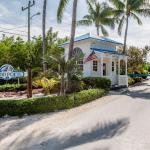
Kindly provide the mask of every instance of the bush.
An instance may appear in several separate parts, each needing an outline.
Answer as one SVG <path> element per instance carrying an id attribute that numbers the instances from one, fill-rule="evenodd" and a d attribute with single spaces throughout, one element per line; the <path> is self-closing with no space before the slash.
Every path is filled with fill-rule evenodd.
<path id="1" fill-rule="evenodd" d="M 94 88 L 99 88 L 107 90 L 109 90 L 111 85 L 111 81 L 109 79 L 100 77 L 87 77 L 82 79 L 85 84 L 85 89 Z"/>
<path id="2" fill-rule="evenodd" d="M 26 90 L 27 86 L 26 88 L 26 84 L 3 84 L 5 85 L 0 85 L 0 92 L 13 91 L 17 91 Z"/>
<path id="3" fill-rule="evenodd" d="M 141 77 L 133 77 L 133 78 L 135 82 L 135 83 L 142 82 L 143 78 Z"/>
<path id="4" fill-rule="evenodd" d="M 45 95 L 48 94 L 49 94 L 57 88 L 58 90 L 59 83 L 60 82 L 56 80 L 52 78 L 53 79 L 48 79 L 44 77 L 41 79 L 39 79 L 33 82 L 33 86 L 37 88 L 41 87 L 42 89 L 43 87 Z"/>
<path id="5" fill-rule="evenodd" d="M 69 109 L 87 103 L 103 96 L 106 94 L 105 90 L 101 89 L 89 89 L 91 90 L 86 90 L 76 93 L 70 95 L 62 96 L 51 97 L 35 98 L 31 99 L 13 100 L 1 100 L 0 103 L 0 116 L 8 115 L 13 116 L 21 116 L 27 114 L 27 115 L 41 113 L 49 112 L 53 112 L 58 110 Z"/>
<path id="6" fill-rule="evenodd" d="M 128 84 L 130 85 L 134 85 L 135 83 L 142 82 L 143 78 L 141 77 L 129 77 L 128 80 Z"/>
<path id="7" fill-rule="evenodd" d="M 131 77 L 128 77 L 128 84 L 130 85 L 134 85 L 135 84 L 135 80 Z"/>

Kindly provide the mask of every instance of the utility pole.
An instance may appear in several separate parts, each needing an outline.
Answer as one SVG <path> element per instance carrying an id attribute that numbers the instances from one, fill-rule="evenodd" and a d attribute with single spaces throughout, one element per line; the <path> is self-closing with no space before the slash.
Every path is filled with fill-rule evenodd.
<path id="1" fill-rule="evenodd" d="M 29 50 L 28 54 L 29 56 L 28 55 L 29 59 L 28 69 L 27 72 L 28 70 L 27 84 L 27 97 L 30 98 L 32 97 L 32 68 L 30 62 L 31 64 L 30 59 L 31 59 L 30 56 L 31 58 L 30 53 L 30 27 L 31 15 L 30 11 L 32 6 L 33 7 L 35 5 L 35 1 L 33 0 L 32 2 L 30 1 L 28 2 L 28 6 L 26 7 L 22 7 L 22 11 L 23 11 L 27 10 L 28 12 L 28 36 Z"/>

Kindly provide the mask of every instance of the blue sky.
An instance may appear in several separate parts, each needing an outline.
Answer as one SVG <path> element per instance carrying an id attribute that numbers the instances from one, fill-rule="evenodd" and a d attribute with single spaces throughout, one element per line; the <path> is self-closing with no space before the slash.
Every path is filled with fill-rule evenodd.
<path id="1" fill-rule="evenodd" d="M 28 0 L 1 0 L 0 7 L 0 31 L 5 31 L 1 28 L 13 28 L 20 27 L 17 29 L 13 30 L 9 30 L 9 33 L 10 32 L 21 33 L 16 30 L 18 30 L 27 32 L 27 12 L 22 12 L 21 9 L 22 6 L 27 6 Z M 66 9 L 64 16 L 64 18 L 62 24 L 57 24 L 56 17 L 57 8 L 59 3 L 59 0 L 48 0 L 47 17 L 47 29 L 51 26 L 53 27 L 55 31 L 59 31 L 59 35 L 60 37 L 69 36 L 70 34 L 71 15 L 72 1 L 73 0 L 70 0 L 70 3 Z M 150 19 L 143 19 L 143 26 L 139 26 L 132 20 L 130 20 L 129 29 L 128 41 L 128 45 L 132 45 L 141 47 L 145 45 L 150 45 Z M 32 24 L 32 30 L 31 32 L 32 36 L 41 34 L 41 16 L 37 16 L 33 19 Z M 81 19 L 87 12 L 87 7 L 85 1 L 86 0 L 79 0 L 78 9 L 78 19 Z M 83 27 L 83 26 L 77 28 L 76 35 L 78 35 L 83 34 L 89 32 L 96 33 L 96 31 L 94 26 L 88 27 Z M 42 12 L 42 10 L 43 0 L 34 0 L 36 1 L 36 5 L 32 8 L 32 14 L 36 13 L 37 12 Z M 109 36 L 114 39 L 122 42 L 123 40 L 123 36 L 119 37 L 117 33 L 117 30 L 113 30 L 113 31 L 108 29 L 109 31 Z M 27 34 L 23 32 L 22 32 L 22 34 Z M 1 37 L 2 33 L 0 33 Z"/>

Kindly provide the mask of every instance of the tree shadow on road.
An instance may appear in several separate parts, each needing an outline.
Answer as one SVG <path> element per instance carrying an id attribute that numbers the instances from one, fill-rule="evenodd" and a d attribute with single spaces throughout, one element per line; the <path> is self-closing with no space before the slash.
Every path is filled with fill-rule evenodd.
<path id="1" fill-rule="evenodd" d="M 146 100 L 150 100 L 150 92 L 148 92 L 149 88 L 145 88 L 147 89 L 133 91 L 129 92 L 131 91 L 127 92 L 127 95 L 133 98 L 140 98 Z"/>
<path id="2" fill-rule="evenodd" d="M 123 119 L 119 119 L 121 120 L 107 122 L 100 124 L 98 124 L 91 129 L 89 130 L 84 130 L 82 133 L 77 131 L 75 132 L 71 135 L 62 136 L 52 137 L 40 144 L 42 145 L 44 150 L 48 150 L 49 148 L 52 150 L 62 150 L 70 148 L 70 149 L 74 147 L 82 145 L 88 143 L 95 142 L 100 140 L 109 139 L 113 138 L 113 137 L 121 135 L 124 131 L 125 132 L 128 127 L 129 123 L 129 119 L 125 118 Z M 99 150 L 109 150 L 109 148 L 102 148 L 100 149 L 99 147 Z M 28 148 L 30 150 L 31 148 L 32 150 L 34 146 L 30 146 L 32 147 Z M 32 135 L 28 136 L 31 138 L 32 138 Z M 37 139 L 39 138 L 37 137 L 36 137 Z"/>

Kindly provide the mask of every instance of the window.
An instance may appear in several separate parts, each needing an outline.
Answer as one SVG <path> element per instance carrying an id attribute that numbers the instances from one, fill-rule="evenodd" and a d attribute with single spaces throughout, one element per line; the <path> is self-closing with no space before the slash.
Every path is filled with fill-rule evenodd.
<path id="1" fill-rule="evenodd" d="M 97 61 L 93 61 L 93 71 L 97 72 L 98 70 L 98 62 Z"/>
<path id="2" fill-rule="evenodd" d="M 106 76 L 107 75 L 106 68 L 106 63 L 104 63 L 103 66 L 103 76 Z"/>
<path id="3" fill-rule="evenodd" d="M 112 62 L 112 72 L 114 72 L 115 68 L 114 62 Z"/>
<path id="4" fill-rule="evenodd" d="M 80 70 L 83 71 L 83 59 L 80 59 L 77 63 L 79 67 Z"/>
<path id="5" fill-rule="evenodd" d="M 119 72 L 118 68 L 119 70 L 119 65 L 117 61 L 116 66 L 116 72 L 117 76 Z"/>
<path id="6" fill-rule="evenodd" d="M 74 47 L 73 54 L 74 58 L 75 57 L 77 64 L 78 65 L 80 70 L 83 71 L 83 57 L 84 55 L 82 49 L 78 47 L 76 47 L 75 49 Z"/>

